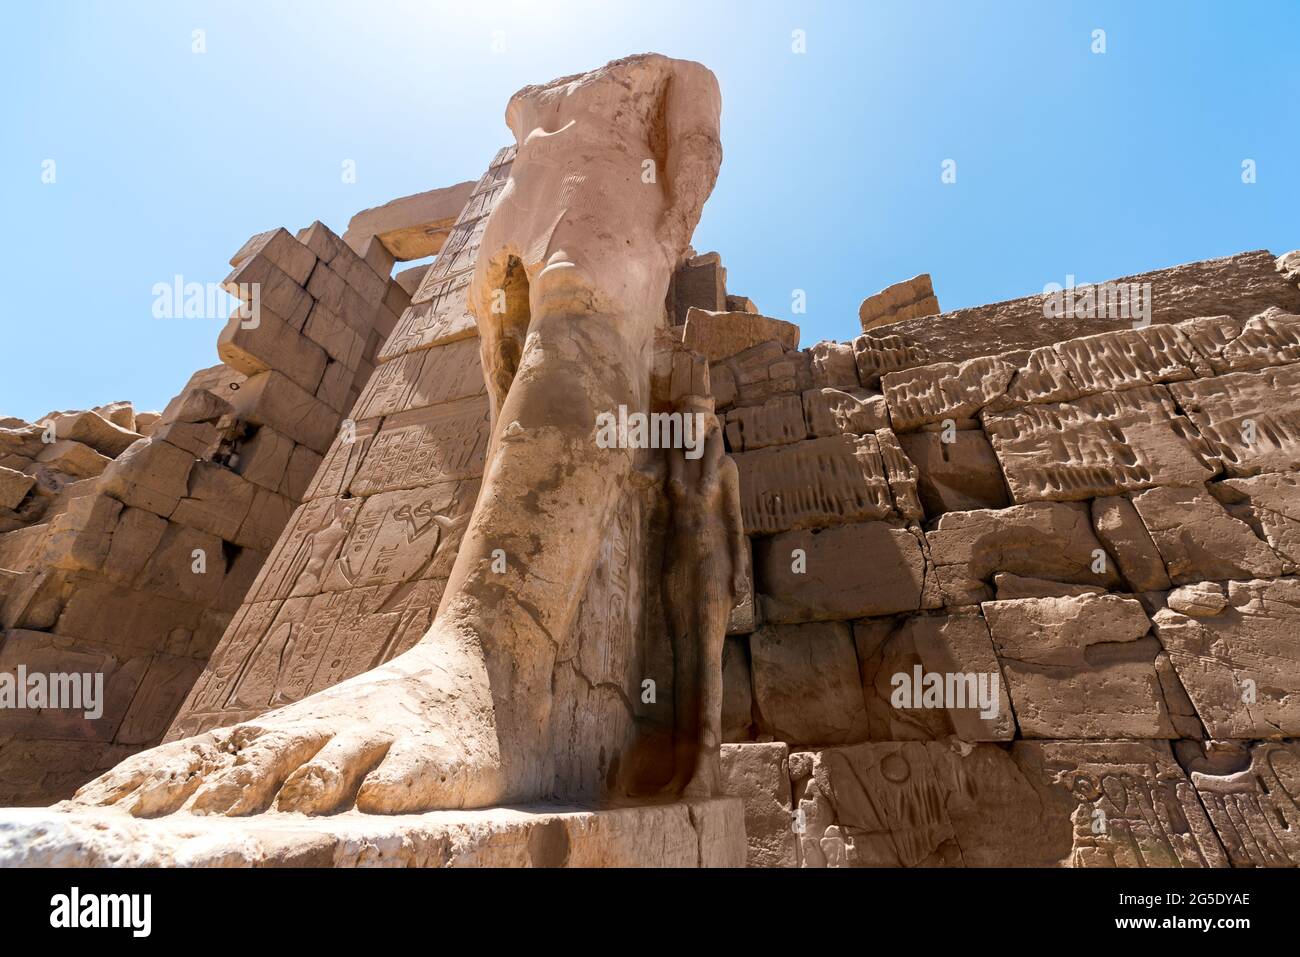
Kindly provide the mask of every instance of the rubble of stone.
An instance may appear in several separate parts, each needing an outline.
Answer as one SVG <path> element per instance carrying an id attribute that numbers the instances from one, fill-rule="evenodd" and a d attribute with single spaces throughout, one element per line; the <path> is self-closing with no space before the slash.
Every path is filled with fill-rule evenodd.
<path id="1" fill-rule="evenodd" d="M 1300 295 L 1288 257 L 1248 254 L 1151 273 L 1157 323 L 1064 338 L 1033 299 L 884 325 L 847 344 L 821 343 L 801 353 L 769 341 L 722 360 L 728 440 L 739 466 L 753 554 L 753 629 L 729 638 L 725 768 L 746 804 L 751 866 L 1300 866 L 1300 589 L 1295 528 L 1300 528 L 1300 413 L 1291 401 L 1300 368 Z M 996 708 L 898 703 L 898 675 L 996 677 Z M 827 393 L 859 417 L 825 411 Z"/>
<path id="2" fill-rule="evenodd" d="M 309 486 L 373 369 L 377 352 L 410 300 L 389 276 L 391 256 L 370 264 L 319 221 L 294 235 L 281 228 L 254 236 L 234 255 L 226 285 L 232 293 L 258 286 L 258 309 L 235 313 L 217 340 L 222 364 L 197 372 L 163 412 L 136 412 L 122 401 L 87 411 L 50 413 L 34 424 L 5 419 L 0 441 L 0 671 L 104 674 L 103 714 L 93 722 L 72 711 L 0 710 L 0 804 L 43 804 L 69 796 L 82 783 L 136 751 L 159 742 Z"/>

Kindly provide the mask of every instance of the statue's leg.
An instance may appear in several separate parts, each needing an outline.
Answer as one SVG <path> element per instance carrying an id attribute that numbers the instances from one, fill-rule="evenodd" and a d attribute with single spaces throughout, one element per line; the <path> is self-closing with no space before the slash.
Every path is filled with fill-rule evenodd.
<path id="1" fill-rule="evenodd" d="M 695 608 L 697 646 L 695 681 L 698 691 L 698 736 L 692 741 L 695 745 L 695 759 L 691 776 L 682 793 L 689 797 L 707 797 L 719 793 L 722 696 L 722 656 L 732 600 L 727 584 L 730 567 L 729 561 L 724 569 L 718 569 L 703 582 Z M 721 556 L 727 555 L 724 531 L 719 527 L 714 555 Z"/>
<path id="2" fill-rule="evenodd" d="M 701 704 L 701 689 L 699 681 L 699 650 L 696 645 L 695 630 L 699 623 L 693 607 L 694 589 L 686 576 L 669 575 L 664 588 L 682 592 L 676 595 L 666 594 L 669 626 L 671 630 L 674 670 L 673 698 L 674 708 L 674 772 L 667 789 L 675 795 L 683 790 L 694 774 L 698 756 L 698 733 Z"/>
<path id="3" fill-rule="evenodd" d="M 134 756 L 78 792 L 76 803 L 121 805 L 139 816 L 186 810 L 241 816 L 275 807 L 308 813 L 327 813 L 352 805 L 373 813 L 406 813 L 438 808 L 479 806 L 544 797 L 551 788 L 550 718 L 552 669 L 558 640 L 570 626 L 597 555 L 605 524 L 632 468 L 630 451 L 596 447 L 596 413 L 644 406 L 656 311 L 596 312 L 583 306 L 617 301 L 591 288 L 585 272 L 563 259 L 558 270 L 538 270 L 530 286 L 531 317 L 520 361 L 500 405 L 482 487 L 432 628 L 413 648 L 384 665 L 244 724 L 172 743 Z M 631 298 L 632 303 L 661 303 L 667 285 L 667 266 L 651 288 Z"/>

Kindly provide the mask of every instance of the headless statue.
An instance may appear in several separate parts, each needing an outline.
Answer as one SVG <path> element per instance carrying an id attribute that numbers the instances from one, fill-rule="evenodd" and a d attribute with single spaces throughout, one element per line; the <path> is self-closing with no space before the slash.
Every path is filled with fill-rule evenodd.
<path id="1" fill-rule="evenodd" d="M 674 652 L 675 770 L 672 789 L 690 798 L 719 794 L 722 696 L 722 654 L 730 611 L 744 587 L 746 541 L 741 518 L 738 473 L 734 462 L 725 452 L 711 397 L 690 395 L 676 403 L 679 413 L 698 415 L 707 423 L 702 456 L 688 459 L 685 449 L 669 449 L 668 495 L 672 518 L 666 544 L 663 594 Z"/>
<path id="2" fill-rule="evenodd" d="M 115 805 L 142 817 L 177 812 L 243 815 L 274 809 L 320 815 L 354 807 L 366 813 L 396 813 L 530 801 L 548 797 L 555 784 L 550 722 L 555 651 L 572 626 L 607 523 L 632 473 L 632 452 L 596 447 L 596 417 L 601 412 L 647 410 L 654 331 L 661 326 L 670 274 L 684 253 L 720 167 L 719 92 L 714 75 L 700 64 L 650 54 L 626 58 L 589 73 L 523 89 L 512 98 L 505 113 L 519 151 L 484 233 L 468 298 L 478 324 L 492 413 L 491 439 L 481 489 L 432 627 L 411 649 L 370 671 L 251 720 L 143 751 L 79 790 L 75 804 Z"/>

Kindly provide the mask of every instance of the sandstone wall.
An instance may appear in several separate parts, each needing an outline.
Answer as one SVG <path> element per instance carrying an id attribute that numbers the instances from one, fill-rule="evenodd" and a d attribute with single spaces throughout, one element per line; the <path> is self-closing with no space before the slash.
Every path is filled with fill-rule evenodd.
<path id="1" fill-rule="evenodd" d="M 884 369 L 916 366 L 942 360 L 958 360 L 1015 349 L 1035 347 L 1112 330 L 1116 322 L 1103 317 L 1091 318 L 1081 309 L 1074 317 L 1044 318 L 1045 295 L 1039 295 L 914 318 L 868 329 L 854 347 L 873 354 L 868 375 Z M 1277 268 L 1273 254 L 1262 250 L 1110 280 L 1111 284 L 1150 284 L 1151 323 L 1168 324 L 1199 317 L 1226 314 L 1241 322 L 1273 305 L 1292 313 L 1300 311 L 1300 290 Z"/>
<path id="2" fill-rule="evenodd" d="M 727 406 L 727 437 L 741 472 L 743 505 L 753 547 L 755 623 L 728 641 L 725 763 L 733 791 L 746 797 L 751 865 L 1068 865 L 1185 866 L 1300 865 L 1300 535 L 1300 409 L 1292 398 L 1300 381 L 1300 290 L 1259 253 L 1150 274 L 1159 324 L 1057 341 L 1033 316 L 1033 299 L 876 328 L 850 344 L 822 343 L 800 353 L 770 341 L 741 351 L 714 365 L 715 391 Z M 894 707 L 895 674 L 996 675 L 998 708 Z"/>
<path id="3" fill-rule="evenodd" d="M 158 743 L 311 482 L 343 419 L 370 375 L 377 351 L 408 301 L 405 293 L 383 273 L 392 261 L 373 267 L 317 222 L 294 237 L 281 228 L 254 237 L 232 258 L 229 291 L 259 289 L 257 317 L 234 315 L 217 342 L 222 364 L 196 373 L 163 413 L 135 414 L 125 402 L 81 413 L 52 413 L 36 425 L 9 420 L 0 432 L 0 513 L 0 672 L 103 674 L 103 716 L 88 721 L 81 710 L 0 710 L 0 804 L 43 804 L 69 796 L 78 786 L 133 752 Z"/>

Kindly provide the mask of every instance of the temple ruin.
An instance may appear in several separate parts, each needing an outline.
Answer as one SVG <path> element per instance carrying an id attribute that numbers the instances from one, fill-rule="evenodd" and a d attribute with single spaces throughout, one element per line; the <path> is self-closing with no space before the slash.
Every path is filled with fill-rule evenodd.
<path id="1" fill-rule="evenodd" d="M 481 178 L 358 212 L 341 236 L 321 223 L 255 234 L 231 259 L 226 289 L 259 291 L 219 334 L 216 356 L 161 413 L 120 403 L 0 425 L 0 674 L 102 674 L 102 716 L 55 707 L 0 709 L 0 864 L 197 864 L 864 867 L 1221 867 L 1300 866 L 1300 253 L 1246 252 L 1073 289 L 1067 309 L 1049 293 L 943 313 L 926 273 L 866 297 L 842 340 L 801 345 L 799 330 L 728 287 L 723 255 L 689 245 L 721 160 L 717 80 L 701 65 L 647 54 L 518 92 L 505 115 L 515 142 L 488 158 Z M 703 416 L 700 456 L 633 442 L 597 447 L 596 417 L 619 410 Z M 1117 316 L 1115 290 L 1140 290 L 1145 311 Z"/>

